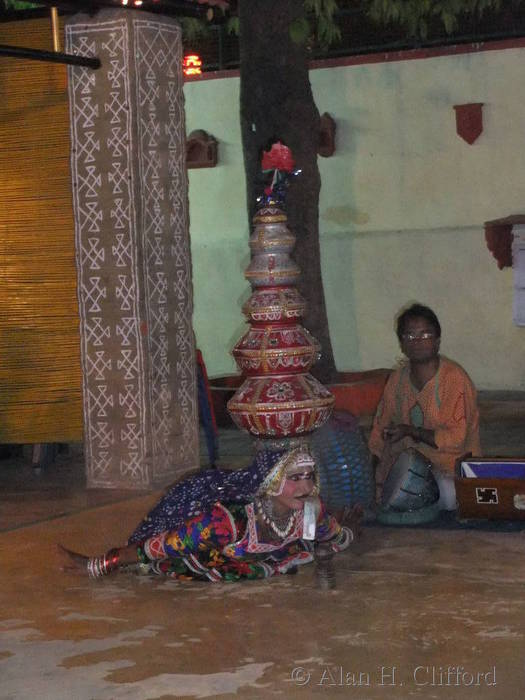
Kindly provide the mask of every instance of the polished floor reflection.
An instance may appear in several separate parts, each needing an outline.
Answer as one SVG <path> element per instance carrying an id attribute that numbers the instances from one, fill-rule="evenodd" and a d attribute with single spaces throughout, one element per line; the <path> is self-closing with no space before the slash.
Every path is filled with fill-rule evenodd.
<path id="1" fill-rule="evenodd" d="M 435 528 L 388 528 L 369 523 L 357 545 L 336 559 L 337 589 L 326 592 L 317 588 L 314 567 L 306 567 L 297 574 L 263 582 L 228 584 L 178 583 L 123 574 L 97 582 L 58 572 L 56 541 L 86 552 L 99 552 L 122 541 L 159 494 L 128 492 L 86 492 L 83 483 L 81 450 L 73 450 L 43 474 L 32 474 L 26 460 L 0 462 L 1 573 L 0 580 L 0 698 L 22 700 L 33 697 L 57 700 L 143 700 L 157 698 L 355 698 L 361 700 L 408 698 L 472 698 L 513 700 L 520 697 L 525 684 L 524 639 L 525 530 L 520 527 L 457 527 L 445 521 Z M 525 456 L 525 404 L 520 397 L 493 397 L 482 405 L 484 449 L 487 453 Z M 249 461 L 250 443 L 231 430 L 221 435 L 221 463 L 239 466 Z"/>

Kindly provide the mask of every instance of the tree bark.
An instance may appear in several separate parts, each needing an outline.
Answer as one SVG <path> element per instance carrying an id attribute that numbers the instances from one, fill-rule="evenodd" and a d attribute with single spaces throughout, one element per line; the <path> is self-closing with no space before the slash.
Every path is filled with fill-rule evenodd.
<path id="1" fill-rule="evenodd" d="M 312 369 L 312 373 L 324 383 L 333 379 L 336 372 L 329 332 L 321 273 L 318 209 L 321 182 L 317 162 L 317 152 L 319 128 L 319 113 L 314 101 L 308 74 L 308 53 L 305 45 L 297 45 L 291 39 L 289 29 L 292 22 L 304 15 L 303 0 L 239 0 L 240 37 L 240 114 L 250 227 L 260 189 L 260 153 L 271 139 L 279 139 L 291 148 L 297 166 L 303 172 L 291 183 L 287 198 L 287 211 L 290 229 L 298 236 L 294 256 L 303 273 L 298 287 L 308 304 L 303 323 L 320 342 L 322 347 L 322 358 Z"/>

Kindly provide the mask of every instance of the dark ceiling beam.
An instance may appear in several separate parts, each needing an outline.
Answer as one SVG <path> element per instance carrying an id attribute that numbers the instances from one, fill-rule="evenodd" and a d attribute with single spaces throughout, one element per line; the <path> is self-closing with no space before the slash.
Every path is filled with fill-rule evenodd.
<path id="1" fill-rule="evenodd" d="M 99 68 L 101 64 L 99 59 L 95 57 L 81 56 L 59 52 L 55 52 L 5 45 L 0 45 L 0 56 L 34 60 L 48 62 L 88 67 L 95 69 Z"/>
<path id="2" fill-rule="evenodd" d="M 162 14 L 166 15 L 192 17 L 206 19 L 210 19 L 210 13 L 213 17 L 213 8 L 206 5 L 186 0 L 159 0 L 155 2 L 152 0 L 144 0 L 141 6 L 135 6 L 133 0 L 129 0 L 128 5 L 123 6 L 121 0 L 79 0 L 75 2 L 65 0 L 38 0 L 39 4 L 51 7 L 53 6 L 66 13 L 83 12 L 94 14 L 102 7 L 124 8 L 131 10 L 139 10 Z"/>
<path id="3" fill-rule="evenodd" d="M 207 5 L 187 0 L 144 0 L 140 6 L 135 6 L 133 0 L 126 6 L 123 6 L 121 0 L 78 0 L 71 2 L 60 0 L 38 0 L 39 4 L 48 7 L 54 7 L 65 13 L 83 12 L 94 15 L 101 7 L 125 7 L 129 9 L 151 11 L 167 15 L 196 17 L 209 20 L 213 19 L 213 9 Z M 56 51 L 53 52 L 7 45 L 0 45 L 0 56 L 11 57 L 89 67 L 95 69 L 100 67 L 100 60 L 96 57 L 72 55 Z"/>

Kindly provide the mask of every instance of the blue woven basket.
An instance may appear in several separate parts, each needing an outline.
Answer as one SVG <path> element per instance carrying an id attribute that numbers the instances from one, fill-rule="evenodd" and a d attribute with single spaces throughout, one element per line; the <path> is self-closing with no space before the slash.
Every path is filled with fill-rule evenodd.
<path id="1" fill-rule="evenodd" d="M 312 437 L 312 447 L 319 470 L 321 487 L 321 497 L 331 510 L 360 503 L 365 509 L 373 507 L 375 500 L 375 484 L 370 461 L 370 454 L 357 420 L 348 412 L 336 412 Z"/>

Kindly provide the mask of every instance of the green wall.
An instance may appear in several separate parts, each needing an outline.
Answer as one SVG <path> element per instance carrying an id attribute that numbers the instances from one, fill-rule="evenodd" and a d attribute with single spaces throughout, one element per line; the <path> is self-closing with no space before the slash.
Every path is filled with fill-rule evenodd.
<path id="1" fill-rule="evenodd" d="M 311 81 L 320 112 L 328 111 L 337 122 L 337 150 L 333 157 L 319 160 L 322 179 L 320 218 L 322 262 L 331 333 L 338 370 L 360 370 L 392 366 L 400 354 L 393 331 L 393 317 L 406 302 L 419 301 L 433 306 L 443 326 L 442 351 L 465 366 L 480 389 L 525 389 L 524 359 L 525 329 L 512 325 L 513 271 L 499 269 L 484 243 L 484 221 L 524 212 L 525 174 L 522 165 L 525 137 L 520 111 L 525 101 L 525 48 L 510 49 L 312 70 Z M 238 77 L 189 83 L 185 86 L 187 130 L 205 129 L 219 140 L 219 165 L 213 169 L 190 170 L 190 224 L 195 302 L 194 327 L 211 377 L 236 371 L 229 351 L 245 327 L 240 308 L 250 289 L 242 274 L 249 258 L 246 204 L 238 111 L 239 81 Z M 456 136 L 454 104 L 483 101 L 484 131 L 472 146 Z"/>

